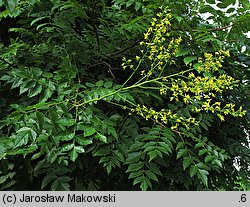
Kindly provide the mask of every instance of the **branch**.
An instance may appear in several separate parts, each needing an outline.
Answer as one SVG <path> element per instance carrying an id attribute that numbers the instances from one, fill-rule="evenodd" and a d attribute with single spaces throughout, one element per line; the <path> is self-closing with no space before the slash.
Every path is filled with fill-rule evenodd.
<path id="1" fill-rule="evenodd" d="M 234 23 L 232 23 L 232 24 L 224 26 L 225 27 L 222 27 L 218 28 L 220 27 L 215 28 L 207 29 L 207 31 L 211 31 L 209 32 L 216 31 L 221 31 L 228 28 L 233 26 Z M 198 32 L 202 30 L 196 29 L 191 30 L 194 32 Z"/>
<path id="2" fill-rule="evenodd" d="M 113 72 L 112 73 L 112 68 L 110 64 L 102 60 L 98 61 L 100 62 L 93 63 L 95 64 L 89 66 L 89 68 L 94 67 L 100 65 L 104 65 L 108 66 L 108 72 L 111 74 L 117 84 L 116 76 L 115 78 L 115 76 Z"/>
<path id="3" fill-rule="evenodd" d="M 140 42 L 144 39 L 142 38 L 140 38 L 140 39 L 136 41 L 129 46 L 123 49 L 112 54 L 107 54 L 107 57 L 114 56 L 121 54 L 134 47 Z"/>

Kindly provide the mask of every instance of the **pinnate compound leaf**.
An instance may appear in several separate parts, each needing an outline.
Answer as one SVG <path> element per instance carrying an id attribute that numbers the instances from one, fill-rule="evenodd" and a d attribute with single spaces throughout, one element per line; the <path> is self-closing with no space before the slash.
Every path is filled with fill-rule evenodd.
<path id="1" fill-rule="evenodd" d="M 68 141 L 72 140 L 75 136 L 75 134 L 71 132 L 64 133 L 62 132 L 60 133 L 56 136 L 55 135 L 55 140 L 58 141 Z"/>
<path id="2" fill-rule="evenodd" d="M 198 167 L 196 165 L 192 165 L 190 168 L 190 176 L 193 177 L 198 171 Z"/>
<path id="3" fill-rule="evenodd" d="M 87 139 L 82 135 L 77 135 L 75 138 L 77 143 L 82 146 L 86 146 L 89 145 L 93 143 L 93 141 L 89 139 Z"/>
<path id="4" fill-rule="evenodd" d="M 74 125 L 75 124 L 75 120 L 74 119 L 62 118 L 63 119 L 59 119 L 58 122 L 60 125 L 69 127 Z"/>
<path id="5" fill-rule="evenodd" d="M 75 149 L 77 153 L 84 153 L 85 151 L 83 147 L 81 146 L 75 146 L 74 149 Z"/>
<path id="6" fill-rule="evenodd" d="M 158 156 L 157 150 L 152 150 L 154 151 L 150 151 L 148 154 L 150 158 L 149 157 L 149 162 L 150 162 Z"/>
<path id="7" fill-rule="evenodd" d="M 6 181 L 9 177 L 6 175 L 2 176 L 0 178 L 0 184 L 3 184 L 5 181 L 6 183 Z"/>
<path id="8" fill-rule="evenodd" d="M 201 149 L 200 151 L 199 149 L 198 155 L 201 156 L 206 153 L 208 153 L 208 150 L 206 149 Z"/>
<path id="9" fill-rule="evenodd" d="M 106 167 L 106 168 L 108 175 L 111 173 L 113 167 L 111 162 L 109 162 L 107 166 Z"/>
<path id="10" fill-rule="evenodd" d="M 120 161 L 124 163 L 125 160 L 123 155 L 120 151 L 119 153 L 119 150 L 114 150 L 113 153 L 114 156 Z"/>
<path id="11" fill-rule="evenodd" d="M 158 178 L 157 177 L 152 171 L 148 170 L 146 170 L 145 173 L 149 179 L 153 180 L 157 182 L 158 182 Z"/>
<path id="12" fill-rule="evenodd" d="M 151 183 L 150 180 L 147 181 L 146 179 L 146 177 L 143 177 L 143 179 L 142 181 L 140 187 L 142 191 L 146 191 L 148 189 L 149 186 L 149 182 Z M 151 185 L 153 185 L 151 184 Z"/>
<path id="13" fill-rule="evenodd" d="M 42 183 L 41 187 L 42 189 L 46 187 L 52 180 L 56 178 L 54 174 L 52 173 L 50 173 L 46 175 L 43 180 Z"/>
<path id="14" fill-rule="evenodd" d="M 74 148 L 70 153 L 70 160 L 74 162 L 75 162 L 76 158 L 77 160 L 78 154 L 78 153 L 76 149 Z"/>
<path id="15" fill-rule="evenodd" d="M 137 162 L 139 163 L 134 163 L 129 165 L 127 171 L 126 172 L 138 171 L 139 170 L 143 168 L 144 164 L 143 162 Z"/>
<path id="16" fill-rule="evenodd" d="M 197 175 L 197 176 L 203 183 L 203 184 L 207 186 L 208 184 L 208 179 L 207 175 L 209 174 L 206 170 L 200 169 L 199 168 Z"/>
<path id="17" fill-rule="evenodd" d="M 15 9 L 19 1 L 20 0 L 6 0 L 4 1 L 7 8 L 11 13 L 14 12 Z"/>
<path id="18" fill-rule="evenodd" d="M 38 85 L 36 86 L 30 90 L 29 91 L 28 97 L 30 98 L 35 96 L 42 92 L 42 85 Z"/>
<path id="19" fill-rule="evenodd" d="M 176 150 L 183 148 L 185 144 L 184 142 L 178 142 L 177 147 L 176 145 Z"/>
<path id="20" fill-rule="evenodd" d="M 29 138 L 32 138 L 34 140 L 36 139 L 37 133 L 35 131 L 28 127 L 23 127 L 18 130 L 16 135 L 14 136 L 16 137 L 15 142 L 13 148 L 16 148 L 27 144 L 29 140 Z"/>
<path id="21" fill-rule="evenodd" d="M 139 176 L 141 177 L 137 177 L 135 180 L 134 178 L 133 185 L 135 185 L 142 182 L 143 178 L 143 176 Z"/>
<path id="22" fill-rule="evenodd" d="M 145 163 L 149 170 L 158 175 L 163 176 L 158 166 L 154 163 L 151 163 L 147 162 Z"/>
<path id="23" fill-rule="evenodd" d="M 209 162 L 215 159 L 213 156 L 209 155 L 208 154 L 205 158 L 205 163 Z"/>
<path id="24" fill-rule="evenodd" d="M 104 156 L 108 154 L 110 154 L 111 151 L 109 146 L 104 146 L 106 147 L 103 147 L 98 150 L 94 153 L 94 156 Z"/>
<path id="25" fill-rule="evenodd" d="M 142 152 L 140 151 L 138 152 L 133 152 L 129 154 L 126 160 L 126 164 L 134 163 L 140 160 L 141 156 L 142 156 Z"/>
<path id="26" fill-rule="evenodd" d="M 107 143 L 107 137 L 97 132 L 97 135 L 96 133 L 95 138 L 105 143 Z M 95 132 L 94 131 L 94 133 L 95 133 Z"/>
<path id="27" fill-rule="evenodd" d="M 142 175 L 143 174 L 143 170 L 141 170 L 139 171 L 131 172 L 129 176 L 129 180 L 130 179 L 136 178 Z"/>
<path id="28" fill-rule="evenodd" d="M 184 171 L 187 167 L 189 167 L 192 162 L 193 162 L 193 158 L 191 157 L 184 157 L 183 162 L 183 167 Z"/>
<path id="29" fill-rule="evenodd" d="M 70 144 L 66 144 L 62 146 L 60 151 L 62 152 L 66 152 L 72 150 L 74 148 L 74 144 L 72 143 L 68 143 Z"/>
<path id="30" fill-rule="evenodd" d="M 78 127 L 79 129 L 84 131 L 84 137 L 87 137 L 92 135 L 96 133 L 96 130 L 93 126 L 85 124 L 80 123 L 79 125 L 78 123 Z"/>
<path id="31" fill-rule="evenodd" d="M 182 157 L 187 154 L 187 149 L 180 149 L 177 154 L 177 159 L 178 159 Z"/>
<path id="32" fill-rule="evenodd" d="M 142 3 L 136 1 L 135 4 L 135 10 L 137 11 L 142 7 Z"/>

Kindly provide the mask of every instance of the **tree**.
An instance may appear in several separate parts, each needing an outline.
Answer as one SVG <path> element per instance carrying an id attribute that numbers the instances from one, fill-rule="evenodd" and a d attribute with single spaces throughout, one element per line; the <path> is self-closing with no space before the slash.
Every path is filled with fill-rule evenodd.
<path id="1" fill-rule="evenodd" d="M 249 3 L 245 0 L 240 0 L 237 7 L 230 7 L 238 3 L 234 0 L 220 3 L 208 0 L 204 1 L 182 0 L 176 2 L 156 0 L 141 1 L 137 0 L 89 1 L 37 0 L 29 1 L 0 1 L 0 5 L 4 9 L 0 17 L 0 23 L 12 22 L 8 39 L 1 37 L 0 70 L 1 115 L 0 126 L 0 148 L 1 172 L 0 183 L 2 189 L 29 190 L 45 189 L 50 190 L 126 190 L 130 189 L 153 190 L 249 190 L 249 142 L 248 138 L 249 124 L 248 116 L 249 102 L 248 86 L 249 40 L 245 34 L 249 29 Z M 206 19 L 203 14 L 208 12 L 210 16 Z M 238 165 L 238 171 L 234 165 Z"/>

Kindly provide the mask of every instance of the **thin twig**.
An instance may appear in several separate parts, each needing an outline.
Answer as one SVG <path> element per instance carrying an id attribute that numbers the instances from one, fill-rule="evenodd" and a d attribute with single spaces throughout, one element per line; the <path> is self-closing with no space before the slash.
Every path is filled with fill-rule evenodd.
<path id="1" fill-rule="evenodd" d="M 116 76 L 115 78 L 115 76 L 113 72 L 112 73 L 112 68 L 110 64 L 102 60 L 99 61 L 89 66 L 89 68 L 90 68 L 100 65 L 104 65 L 108 66 L 108 72 L 111 74 L 117 84 Z"/>

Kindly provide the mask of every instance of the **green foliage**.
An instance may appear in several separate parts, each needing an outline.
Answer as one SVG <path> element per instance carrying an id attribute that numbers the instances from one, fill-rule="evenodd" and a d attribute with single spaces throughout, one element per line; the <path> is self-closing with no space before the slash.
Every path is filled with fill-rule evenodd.
<path id="1" fill-rule="evenodd" d="M 15 184 L 15 180 L 12 178 L 14 177 L 16 173 L 13 171 L 14 165 L 13 163 L 10 163 L 6 160 L 1 160 L 0 171 L 1 175 L 0 178 L 1 190 L 3 190 L 7 189 L 11 187 Z"/>
<path id="2" fill-rule="evenodd" d="M 209 5 L 217 2 L 209 0 L 200 1 L 184 0 L 179 1 L 143 0 L 86 1 L 36 0 L 30 1 L 21 0 L 17 1 L 0 1 L 3 11 L 0 16 L 0 23 L 7 24 L 10 19 L 15 22 L 7 32 L 10 39 L 6 40 L 0 36 L 0 114 L 0 188 L 10 190 L 156 190 L 249 190 L 249 84 L 249 39 L 243 34 L 249 31 L 249 5 L 246 1 L 240 0 L 238 9 L 231 10 L 236 1 L 229 1 L 217 3 L 217 9 Z M 206 19 L 201 15 L 208 12 L 210 16 Z M 220 10 L 229 7 L 225 12 Z"/>

